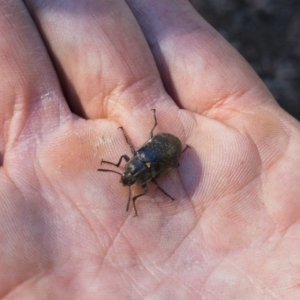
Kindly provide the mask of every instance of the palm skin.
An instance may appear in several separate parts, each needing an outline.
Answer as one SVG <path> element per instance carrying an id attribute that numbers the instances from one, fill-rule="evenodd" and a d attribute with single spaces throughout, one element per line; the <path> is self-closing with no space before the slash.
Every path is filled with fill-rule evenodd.
<path id="1" fill-rule="evenodd" d="M 160 1 L 158 5 L 150 1 L 77 1 L 27 1 L 25 7 L 19 2 L 0 4 L 0 27 L 4 37 L 1 41 L 1 109 L 0 238 L 1 243 L 0 270 L 1 279 L 0 292 L 2 299 L 264 299 L 299 299 L 300 226 L 300 174 L 299 170 L 300 124 L 279 108 L 269 92 L 241 57 L 183 1 Z M 154 132 L 170 132 L 192 147 L 182 157 L 179 167 L 157 179 L 161 186 L 176 199 L 174 203 L 150 183 L 148 193 L 137 201 L 139 216 L 134 218 L 132 210 L 125 211 L 128 190 L 120 184 L 118 175 L 97 172 L 102 158 L 116 163 L 121 154 L 131 154 L 118 127 L 123 126 L 133 145 L 138 148 L 147 140 L 153 121 L 151 111 L 155 107 L 159 124 Z M 32 21 L 27 9 L 37 24 L 38 30 Z"/>

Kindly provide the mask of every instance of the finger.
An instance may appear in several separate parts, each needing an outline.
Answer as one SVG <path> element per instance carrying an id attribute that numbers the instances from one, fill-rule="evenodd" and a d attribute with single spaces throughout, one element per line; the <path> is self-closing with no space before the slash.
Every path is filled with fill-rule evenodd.
<path id="1" fill-rule="evenodd" d="M 1 130 L 0 141 L 2 155 L 19 138 L 21 133 L 27 135 L 28 139 L 46 128 L 55 126 L 55 122 L 59 124 L 59 119 L 68 112 L 68 107 L 63 105 L 62 96 L 55 73 L 41 39 L 22 1 L 0 1 L 0 25 L 1 31 L 0 54 L 0 76 L 1 80 L 0 91 L 0 126 Z"/>
<path id="2" fill-rule="evenodd" d="M 97 118 L 106 116 L 113 117 L 122 113 L 125 107 L 129 111 L 138 106 L 142 107 L 147 102 L 152 108 L 154 100 L 161 96 L 163 89 L 159 74 L 146 41 L 132 13 L 124 1 L 113 1 L 109 0 L 95 1 L 71 1 L 67 0 L 61 1 L 40 1 L 28 0 L 27 3 L 51 51 L 56 67 L 59 71 L 62 84 L 72 110 L 76 113 L 87 118 Z"/>
<path id="3" fill-rule="evenodd" d="M 250 106 L 256 106 L 270 101 L 271 96 L 259 78 L 241 56 L 208 24 L 204 21 L 187 1 L 176 1 L 166 0 L 153 2 L 149 0 L 142 1 L 132 0 L 127 1 L 143 30 L 152 49 L 157 64 L 168 91 L 179 104 L 189 110 L 201 113 L 206 112 L 214 107 L 227 105 L 240 109 Z"/>

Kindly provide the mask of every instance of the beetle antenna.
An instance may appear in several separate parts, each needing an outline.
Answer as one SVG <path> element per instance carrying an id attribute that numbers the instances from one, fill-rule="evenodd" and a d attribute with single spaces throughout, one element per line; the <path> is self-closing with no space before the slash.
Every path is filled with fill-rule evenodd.
<path id="1" fill-rule="evenodd" d="M 113 170 L 105 169 L 97 169 L 98 171 L 109 172 L 115 173 L 121 175 L 123 174 L 121 173 Z"/>

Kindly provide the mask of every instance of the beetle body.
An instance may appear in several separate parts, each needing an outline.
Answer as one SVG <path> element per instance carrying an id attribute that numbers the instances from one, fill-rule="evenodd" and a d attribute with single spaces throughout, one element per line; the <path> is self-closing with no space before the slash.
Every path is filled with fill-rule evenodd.
<path id="1" fill-rule="evenodd" d="M 149 139 L 125 165 L 125 172 L 122 174 L 121 179 L 123 185 L 130 185 L 135 184 L 141 186 L 154 179 L 173 168 L 178 166 L 182 150 L 181 141 L 175 136 L 168 133 L 160 133 Z"/>
<path id="2" fill-rule="evenodd" d="M 153 131 L 157 124 L 156 115 L 154 108 L 154 119 L 155 123 L 151 131 L 149 140 L 136 152 L 134 148 L 129 142 L 122 127 L 119 127 L 122 129 L 125 139 L 131 150 L 133 157 L 129 158 L 126 154 L 122 155 L 117 163 L 113 163 L 108 161 L 102 160 L 102 163 L 110 164 L 119 167 L 119 166 L 123 158 L 126 162 L 124 174 L 113 170 L 105 169 L 98 169 L 98 171 L 116 173 L 121 175 L 121 183 L 125 186 L 129 186 L 129 196 L 126 210 L 128 211 L 130 202 L 131 194 L 130 186 L 136 184 L 134 185 L 142 186 L 144 192 L 132 198 L 135 212 L 135 216 L 137 216 L 137 211 L 135 203 L 136 199 L 146 194 L 148 189 L 146 184 L 150 181 L 156 184 L 159 189 L 167 196 L 173 200 L 175 199 L 172 197 L 160 187 L 156 180 L 156 178 L 173 168 L 179 166 L 179 162 L 181 155 L 189 146 L 186 146 L 184 150 L 182 151 L 181 141 L 174 135 L 167 133 L 161 133 L 153 136 Z"/>

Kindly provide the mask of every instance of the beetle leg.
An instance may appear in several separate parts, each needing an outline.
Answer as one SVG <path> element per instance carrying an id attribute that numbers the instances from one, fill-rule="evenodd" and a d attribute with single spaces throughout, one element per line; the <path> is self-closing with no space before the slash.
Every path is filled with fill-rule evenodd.
<path id="1" fill-rule="evenodd" d="M 131 198 L 131 189 L 129 185 L 129 195 L 127 204 L 126 211 L 130 210 L 129 209 L 130 202 Z"/>
<path id="2" fill-rule="evenodd" d="M 159 189 L 167 196 L 171 199 L 173 200 L 171 201 L 173 201 L 176 199 L 171 196 L 160 187 L 157 181 L 156 181 L 153 177 L 152 182 L 156 184 Z"/>
<path id="3" fill-rule="evenodd" d="M 188 145 L 186 145 L 186 146 L 182 152 L 183 154 L 188 148 L 192 148 Z"/>
<path id="4" fill-rule="evenodd" d="M 154 125 L 150 132 L 150 140 L 153 136 L 153 132 L 155 128 L 157 125 L 156 110 L 154 109 L 150 109 L 153 110 L 154 114 L 154 122 L 155 120 Z"/>
<path id="5" fill-rule="evenodd" d="M 130 149 L 134 157 L 136 154 L 136 152 L 133 146 L 131 145 L 133 144 L 130 144 L 124 131 L 123 127 L 119 127 L 117 128 L 122 130 L 122 131 L 127 144 L 130 146 Z"/>
<path id="6" fill-rule="evenodd" d="M 184 149 L 181 153 L 181 154 L 185 152 L 188 148 L 192 148 L 188 145 L 186 145 L 186 147 Z M 178 168 L 180 165 L 179 161 L 174 167 L 174 168 Z"/>
<path id="7" fill-rule="evenodd" d="M 137 213 L 136 205 L 135 203 L 136 199 L 146 194 L 148 191 L 147 185 L 145 184 L 146 185 L 142 185 L 143 191 L 144 189 L 144 193 L 142 193 L 134 197 L 133 198 L 133 205 L 135 212 L 135 216 L 139 215 Z"/>
<path id="8" fill-rule="evenodd" d="M 110 164 L 115 166 L 118 167 L 119 167 L 120 164 L 123 158 L 124 158 L 127 163 L 130 159 L 126 154 L 124 155 L 122 155 L 119 160 L 117 164 L 116 162 L 116 164 L 108 161 L 106 161 L 102 159 L 101 164 L 104 163 Z"/>

